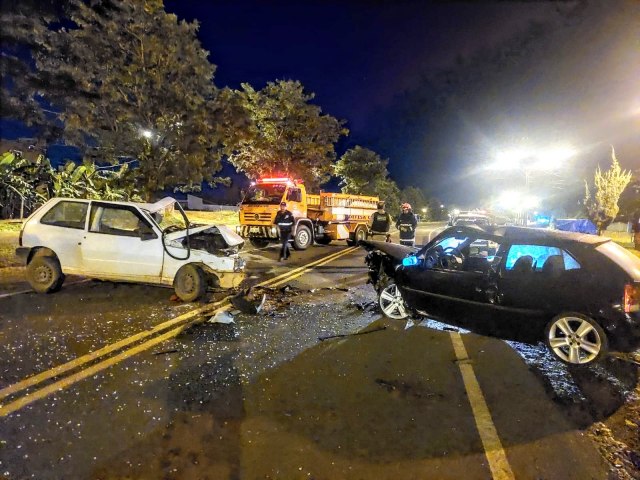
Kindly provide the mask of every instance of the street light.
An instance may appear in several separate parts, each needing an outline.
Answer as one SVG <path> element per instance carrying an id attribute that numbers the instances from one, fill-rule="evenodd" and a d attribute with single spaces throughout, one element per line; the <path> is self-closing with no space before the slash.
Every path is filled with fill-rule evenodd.
<path id="1" fill-rule="evenodd" d="M 529 193 L 532 173 L 539 172 L 556 170 L 562 167 L 567 160 L 576 155 L 577 151 L 572 147 L 568 145 L 557 145 L 552 147 L 534 150 L 523 148 L 519 148 L 503 151 L 499 151 L 496 155 L 495 161 L 489 164 L 487 168 L 493 170 L 503 170 L 520 171 L 524 174 L 525 188 L 525 195 L 521 198 L 523 210 L 523 223 L 526 227 L 528 220 L 528 212 L 530 208 L 534 208 L 539 204 L 539 200 L 531 201 L 532 198 Z"/>

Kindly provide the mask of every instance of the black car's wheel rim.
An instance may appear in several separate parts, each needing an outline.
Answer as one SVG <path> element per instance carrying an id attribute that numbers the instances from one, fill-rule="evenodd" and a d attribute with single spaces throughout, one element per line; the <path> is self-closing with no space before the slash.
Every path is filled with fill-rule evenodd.
<path id="1" fill-rule="evenodd" d="M 585 364 L 591 362 L 598 356 L 602 349 L 602 339 L 594 326 L 588 321 L 582 318 L 576 317 L 562 317 L 553 322 L 549 329 L 548 338 L 549 346 L 558 357 L 564 361 L 571 364 Z"/>
<path id="2" fill-rule="evenodd" d="M 393 319 L 404 319 L 409 315 L 399 290 L 395 284 L 389 284 L 380 292 L 379 302 L 381 309 L 386 316 Z"/>

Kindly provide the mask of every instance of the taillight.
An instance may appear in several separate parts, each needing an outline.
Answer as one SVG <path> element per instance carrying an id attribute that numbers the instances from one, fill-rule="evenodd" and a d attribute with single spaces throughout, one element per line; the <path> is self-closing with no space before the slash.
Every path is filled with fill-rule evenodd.
<path id="1" fill-rule="evenodd" d="M 626 284 L 624 291 L 624 312 L 627 313 L 636 312 L 640 311 L 640 285 L 636 284 Z"/>

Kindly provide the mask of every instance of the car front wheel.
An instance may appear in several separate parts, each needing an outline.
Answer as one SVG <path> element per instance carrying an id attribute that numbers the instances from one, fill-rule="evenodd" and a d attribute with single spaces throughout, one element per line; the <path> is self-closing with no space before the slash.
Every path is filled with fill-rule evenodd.
<path id="1" fill-rule="evenodd" d="M 597 322 L 590 318 L 581 314 L 573 313 L 558 315 L 548 324 L 545 330 L 545 342 L 550 351 L 562 362 L 572 365 L 584 365 L 592 363 L 600 359 L 608 351 L 608 344 L 605 332 Z"/>
<path id="2" fill-rule="evenodd" d="M 39 293 L 49 293 L 54 292 L 60 289 L 64 281 L 64 275 L 62 272 L 59 261 L 55 258 L 50 256 L 35 256 L 28 264 L 26 270 L 27 279 L 32 288 Z"/>
<path id="3" fill-rule="evenodd" d="M 379 305 L 384 315 L 392 319 L 403 319 L 409 316 L 409 313 L 403 300 L 399 289 L 395 283 L 390 283 L 381 290 L 379 296 Z"/>
<path id="4" fill-rule="evenodd" d="M 192 302 L 204 296 L 207 286 L 205 275 L 201 268 L 192 264 L 188 264 L 181 267 L 176 274 L 173 284 L 176 295 L 184 302 Z"/>

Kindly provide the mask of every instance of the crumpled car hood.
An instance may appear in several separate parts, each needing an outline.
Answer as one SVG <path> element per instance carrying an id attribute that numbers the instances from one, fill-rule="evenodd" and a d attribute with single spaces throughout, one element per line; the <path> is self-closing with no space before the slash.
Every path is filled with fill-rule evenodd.
<path id="1" fill-rule="evenodd" d="M 361 240 L 358 244 L 368 251 L 374 250 L 378 250 L 398 260 L 400 260 L 418 251 L 417 248 L 391 243 L 381 241 L 365 240 Z"/>
<path id="2" fill-rule="evenodd" d="M 244 239 L 228 227 L 224 225 L 202 225 L 188 229 L 189 236 L 211 229 L 216 229 L 228 245 L 230 247 L 238 246 L 244 243 Z M 187 229 L 168 233 L 165 237 L 167 241 L 179 240 L 187 236 Z"/>

